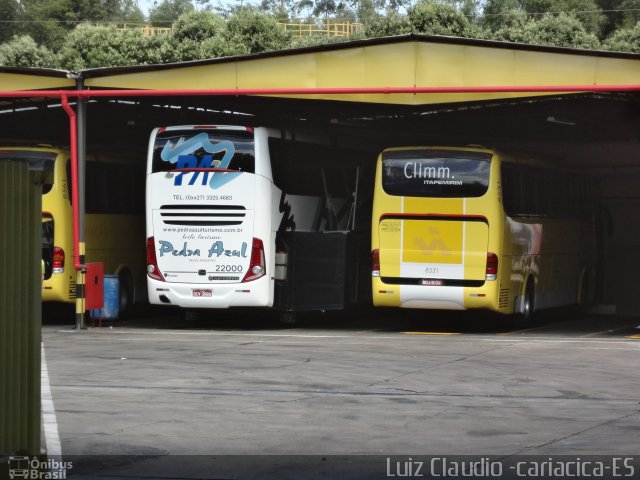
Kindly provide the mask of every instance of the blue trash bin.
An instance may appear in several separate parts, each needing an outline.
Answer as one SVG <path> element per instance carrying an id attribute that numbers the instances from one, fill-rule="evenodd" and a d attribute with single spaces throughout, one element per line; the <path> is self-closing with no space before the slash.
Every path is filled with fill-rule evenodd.
<path id="1" fill-rule="evenodd" d="M 102 309 L 100 309 L 100 318 L 116 320 L 119 316 L 119 298 L 120 294 L 119 289 L 119 277 L 116 275 L 104 275 L 104 304 Z"/>

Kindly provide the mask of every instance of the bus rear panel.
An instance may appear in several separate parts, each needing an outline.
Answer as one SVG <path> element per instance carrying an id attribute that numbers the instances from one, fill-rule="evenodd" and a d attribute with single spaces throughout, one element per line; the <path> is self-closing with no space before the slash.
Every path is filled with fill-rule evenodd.
<path id="1" fill-rule="evenodd" d="M 182 126 L 156 129 L 151 136 L 148 160 L 146 197 L 147 205 L 147 261 L 148 291 L 150 303 L 175 305 L 187 308 L 223 308 L 237 306 L 270 306 L 273 302 L 273 259 L 268 246 L 273 243 L 274 233 L 271 208 L 273 191 L 269 162 L 256 162 L 256 149 L 262 151 L 263 139 L 250 128 L 229 126 L 212 126 L 204 127 Z"/>
<path id="2" fill-rule="evenodd" d="M 472 149 L 454 150 L 450 149 L 402 148 L 387 150 L 379 157 L 375 189 L 372 233 L 373 279 L 373 298 L 375 306 L 456 310 L 471 308 L 497 309 L 497 250 L 500 238 L 492 233 L 501 224 L 496 201 L 490 201 L 496 187 L 491 181 L 492 173 L 491 153 Z"/>

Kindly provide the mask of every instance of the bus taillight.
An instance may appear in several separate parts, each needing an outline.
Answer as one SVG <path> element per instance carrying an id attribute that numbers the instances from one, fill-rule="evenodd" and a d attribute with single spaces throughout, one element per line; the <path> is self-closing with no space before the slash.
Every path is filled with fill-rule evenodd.
<path id="1" fill-rule="evenodd" d="M 264 249 L 262 240 L 253 237 L 253 239 L 251 256 L 249 268 L 242 282 L 248 282 L 260 278 L 266 274 L 266 269 Z"/>
<path id="2" fill-rule="evenodd" d="M 380 275 L 380 268 L 379 249 L 374 249 L 371 253 L 371 264 L 372 276 L 375 277 L 379 277 Z"/>
<path id="3" fill-rule="evenodd" d="M 64 271 L 65 258 L 65 254 L 64 250 L 60 247 L 54 246 L 53 248 L 52 261 L 52 273 L 63 273 Z"/>
<path id="4" fill-rule="evenodd" d="M 166 281 L 159 269 L 157 265 L 157 260 L 155 250 L 155 244 L 154 237 L 148 237 L 147 240 L 147 273 L 150 278 L 161 281 Z"/>
<path id="5" fill-rule="evenodd" d="M 487 252 L 486 276 L 486 280 L 493 281 L 497 279 L 498 263 L 498 258 L 496 254 L 492 252 Z"/>

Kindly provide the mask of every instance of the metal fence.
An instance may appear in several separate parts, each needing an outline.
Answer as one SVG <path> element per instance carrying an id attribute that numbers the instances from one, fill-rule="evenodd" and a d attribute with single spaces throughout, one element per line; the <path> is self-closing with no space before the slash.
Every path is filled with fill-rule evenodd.
<path id="1" fill-rule="evenodd" d="M 348 37 L 364 31 L 364 24 L 358 22 L 346 21 L 309 19 L 296 22 L 277 22 L 281 29 L 292 32 L 293 37 L 298 39 L 305 36 L 322 35 L 333 37 Z M 95 26 L 112 26 L 119 30 L 138 30 L 142 31 L 143 35 L 148 37 L 158 35 L 170 35 L 174 32 L 172 27 L 158 27 L 134 22 L 130 23 L 102 22 L 94 22 L 89 24 Z"/>
<path id="2" fill-rule="evenodd" d="M 41 194 L 41 174 L 30 170 L 29 163 L 16 161 L 0 161 L 0 454 L 22 453 L 31 454 L 40 454 L 41 414 L 40 386 L 41 304 Z"/>
<path id="3" fill-rule="evenodd" d="M 364 25 L 361 23 L 346 21 L 325 20 L 317 22 L 314 21 L 298 23 L 288 23 L 280 22 L 279 26 L 285 30 L 290 31 L 295 38 L 300 38 L 304 36 L 323 35 L 334 37 L 347 37 L 364 31 Z"/>

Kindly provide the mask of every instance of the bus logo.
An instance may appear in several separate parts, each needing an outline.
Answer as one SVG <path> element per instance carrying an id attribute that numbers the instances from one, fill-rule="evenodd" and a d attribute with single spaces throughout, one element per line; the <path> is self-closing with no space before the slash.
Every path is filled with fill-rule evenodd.
<path id="1" fill-rule="evenodd" d="M 29 479 L 30 461 L 29 457 L 23 456 L 13 456 L 9 458 L 8 464 L 9 470 L 9 478 L 13 480 L 13 479 L 18 478 Z"/>
<path id="2" fill-rule="evenodd" d="M 224 140 L 212 145 L 206 132 L 201 132 L 187 140 L 173 145 L 168 140 L 159 155 L 162 160 L 169 163 L 176 164 L 176 169 L 187 168 L 214 168 L 227 169 L 235 153 L 235 147 L 232 141 Z M 188 184 L 193 186 L 201 173 L 202 173 L 202 185 L 208 184 L 213 189 L 219 188 L 238 176 L 240 172 L 213 172 L 209 181 L 209 172 L 189 172 L 192 176 Z M 174 178 L 174 186 L 182 186 L 184 173 L 178 173 Z M 205 151 L 209 154 L 204 156 L 199 160 L 193 153 L 200 149 Z M 213 154 L 224 152 L 223 158 L 213 165 Z"/>
<path id="3" fill-rule="evenodd" d="M 423 255 L 429 255 L 434 254 L 438 252 L 442 255 L 446 256 L 451 255 L 451 250 L 446 244 L 440 233 L 437 228 L 430 227 L 428 230 L 432 237 L 431 241 L 428 245 L 423 237 L 415 238 L 415 244 L 420 250 Z"/>
<path id="4" fill-rule="evenodd" d="M 456 178 L 450 175 L 450 167 L 439 166 L 441 167 L 427 166 L 418 162 L 407 162 L 404 167 L 404 174 L 407 179 L 418 178 L 423 179 L 445 179 Z"/>

